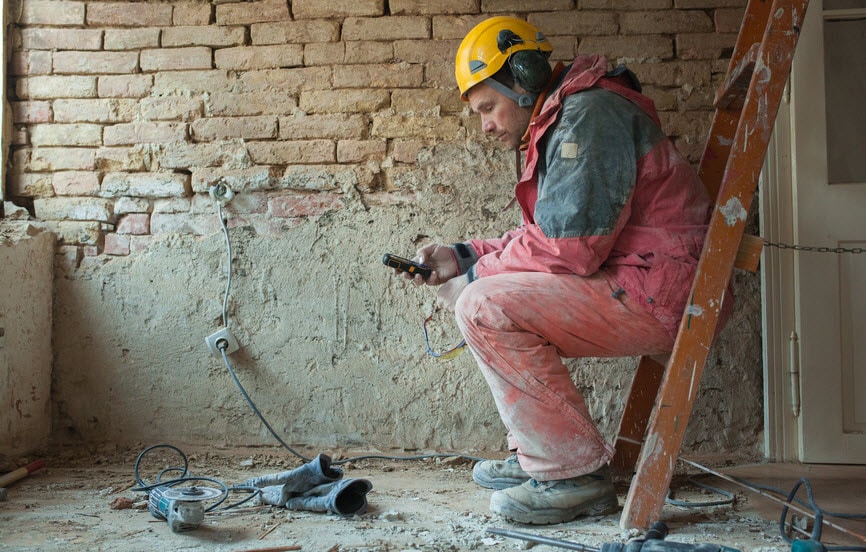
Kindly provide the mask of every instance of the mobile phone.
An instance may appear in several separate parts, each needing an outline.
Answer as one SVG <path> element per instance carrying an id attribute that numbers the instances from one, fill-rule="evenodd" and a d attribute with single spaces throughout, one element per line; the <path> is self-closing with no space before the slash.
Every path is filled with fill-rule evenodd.
<path id="1" fill-rule="evenodd" d="M 382 260 L 384 265 L 402 272 L 406 272 L 412 274 L 419 274 L 426 280 L 432 272 L 432 269 L 426 265 L 415 262 L 408 259 L 391 254 L 385 253 Z"/>

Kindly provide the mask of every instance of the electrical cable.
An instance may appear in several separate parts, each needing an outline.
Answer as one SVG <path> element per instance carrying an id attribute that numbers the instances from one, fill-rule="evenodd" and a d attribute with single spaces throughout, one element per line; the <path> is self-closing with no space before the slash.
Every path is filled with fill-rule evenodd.
<path id="1" fill-rule="evenodd" d="M 201 481 L 212 483 L 219 487 L 222 493 L 219 499 L 204 511 L 208 512 L 218 510 L 223 511 L 243 505 L 260 494 L 260 489 L 254 487 L 238 485 L 234 486 L 229 486 L 217 479 L 208 477 L 192 476 L 188 469 L 188 460 L 185 454 L 177 447 L 167 444 L 158 444 L 145 448 L 138 456 L 134 465 L 134 477 L 138 486 L 129 490 L 137 492 L 147 492 L 158 487 L 173 487 L 182 483 Z M 179 455 L 183 462 L 183 466 L 173 466 L 162 469 L 157 475 L 157 483 L 149 484 L 140 477 L 141 462 L 152 451 L 163 448 L 172 450 Z M 220 508 L 219 507 L 228 497 L 231 491 L 249 492 L 250 496 L 244 499 Z M 170 472 L 179 472 L 183 475 L 176 478 L 167 480 L 162 479 L 163 475 Z"/>
<path id="2" fill-rule="evenodd" d="M 702 502 L 693 502 L 681 501 L 670 498 L 671 492 L 669 488 L 666 498 L 666 503 L 676 506 L 687 508 L 694 508 L 715 506 L 730 505 L 735 502 L 735 498 L 734 494 L 728 491 L 707 485 L 698 481 L 693 478 L 689 478 L 688 482 L 695 486 L 727 497 L 725 500 L 710 501 Z"/>
<path id="3" fill-rule="evenodd" d="M 287 451 L 305 462 L 311 461 L 311 459 L 296 451 L 283 440 L 271 426 L 258 408 L 241 383 L 230 363 L 226 351 L 228 344 L 220 341 L 217 346 L 221 353 L 222 358 L 226 367 L 239 390 L 253 411 L 269 432 Z M 379 455 L 374 454 L 357 456 L 333 461 L 332 465 L 340 465 L 361 460 L 376 459 L 401 461 L 406 460 L 422 460 L 438 458 L 461 458 L 471 461 L 483 461 L 483 458 L 460 454 L 454 454 L 433 453 L 429 454 L 403 456 Z M 217 213 L 226 242 L 228 263 L 227 270 L 227 284 L 224 292 L 222 317 L 224 327 L 228 327 L 227 305 L 231 288 L 232 258 L 231 240 L 226 222 L 222 214 L 222 203 L 216 199 Z M 458 355 L 462 350 L 459 345 L 455 350 L 459 349 Z"/>

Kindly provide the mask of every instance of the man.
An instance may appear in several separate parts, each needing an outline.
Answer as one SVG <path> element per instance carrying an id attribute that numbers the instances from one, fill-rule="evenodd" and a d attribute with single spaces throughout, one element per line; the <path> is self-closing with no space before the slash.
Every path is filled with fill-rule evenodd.
<path id="1" fill-rule="evenodd" d="M 429 244 L 417 251 L 416 259 L 434 269 L 427 281 L 415 275 L 415 284 L 440 285 L 437 302 L 455 313 L 459 327 L 492 392 L 514 455 L 507 460 L 476 463 L 472 476 L 477 483 L 492 489 L 491 510 L 509 519 L 530 524 L 562 523 L 582 515 L 611 513 L 619 507 L 607 465 L 614 451 L 598 430 L 561 357 L 617 357 L 670 353 L 686 302 L 709 219 L 711 203 L 697 175 L 662 132 L 652 101 L 640 94 L 640 86 L 632 72 L 622 67 L 609 71 L 604 57 L 579 55 L 568 67 L 551 68 L 547 58 L 553 49 L 542 33 L 523 19 L 496 16 L 480 23 L 466 35 L 457 52 L 455 73 L 462 97 L 480 117 L 483 131 L 515 149 L 526 148 L 525 168 L 514 192 L 523 213 L 523 224 L 499 238 L 471 240 L 451 245 Z"/>

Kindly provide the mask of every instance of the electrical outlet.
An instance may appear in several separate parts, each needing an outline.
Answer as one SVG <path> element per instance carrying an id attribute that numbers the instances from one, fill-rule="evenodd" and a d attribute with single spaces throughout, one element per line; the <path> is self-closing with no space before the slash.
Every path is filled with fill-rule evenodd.
<path id="1" fill-rule="evenodd" d="M 207 337 L 205 341 L 211 353 L 217 357 L 222 357 L 222 349 L 225 349 L 226 354 L 231 354 L 239 349 L 238 343 L 227 327 L 224 327 Z"/>

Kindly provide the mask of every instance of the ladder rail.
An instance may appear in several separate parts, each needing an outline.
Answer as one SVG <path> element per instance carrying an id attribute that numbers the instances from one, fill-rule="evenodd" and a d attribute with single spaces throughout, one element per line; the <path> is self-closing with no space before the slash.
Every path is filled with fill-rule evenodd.
<path id="1" fill-rule="evenodd" d="M 775 0 L 771 3 L 760 0 L 750 0 L 748 6 L 736 52 L 737 61 L 732 60 L 731 69 L 746 56 L 748 38 L 763 24 L 755 68 L 741 112 L 733 114 L 718 109 L 706 150 L 715 157 L 702 162 L 703 175 L 710 184 L 718 177 L 719 192 L 692 287 L 692 299 L 683 316 L 672 355 L 667 365 L 649 422 L 636 473 L 631 483 L 620 521 L 622 528 L 646 528 L 659 517 L 669 487 L 704 367 L 714 336 L 723 299 L 727 289 L 764 158 L 795 49 L 800 28 L 809 0 Z M 720 171 L 717 164 L 723 157 L 724 169 Z M 732 128 L 736 128 L 731 142 L 728 133 Z"/>

